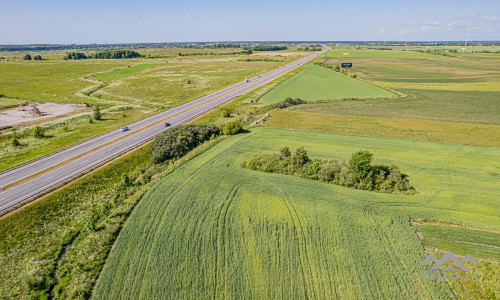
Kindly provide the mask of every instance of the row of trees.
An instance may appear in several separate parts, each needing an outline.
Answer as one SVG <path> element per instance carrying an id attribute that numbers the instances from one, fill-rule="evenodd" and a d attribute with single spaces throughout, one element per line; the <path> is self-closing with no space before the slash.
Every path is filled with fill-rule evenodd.
<path id="1" fill-rule="evenodd" d="M 139 53 L 131 50 L 119 50 L 115 51 L 108 51 L 98 52 L 93 55 L 87 55 L 83 53 L 77 52 L 67 53 L 64 57 L 65 60 L 75 60 L 92 58 L 99 59 L 117 59 L 132 58 L 143 57 Z"/>
<path id="2" fill-rule="evenodd" d="M 309 179 L 318 180 L 339 185 L 358 189 L 388 193 L 397 193 L 414 194 L 415 190 L 408 180 L 406 175 L 402 174 L 397 166 L 393 165 L 390 167 L 379 165 L 372 165 L 373 154 L 367 151 L 360 151 L 353 154 L 348 162 L 340 162 L 336 160 L 312 160 L 308 157 L 307 152 L 303 147 L 297 148 L 293 156 L 288 147 L 282 147 L 279 154 L 260 154 L 252 156 L 249 160 L 245 162 L 244 167 L 254 170 L 298 176 Z"/>
<path id="3" fill-rule="evenodd" d="M 285 46 L 266 45 L 258 45 L 256 46 L 250 46 L 244 47 L 244 50 L 261 51 L 277 51 L 286 50 L 289 48 Z"/>

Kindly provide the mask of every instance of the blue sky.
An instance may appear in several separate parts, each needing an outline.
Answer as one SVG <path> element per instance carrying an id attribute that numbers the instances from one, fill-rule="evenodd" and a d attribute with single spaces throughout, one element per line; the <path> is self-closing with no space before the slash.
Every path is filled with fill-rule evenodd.
<path id="1" fill-rule="evenodd" d="M 500 0 L 410 1 L 368 1 L 364 0 L 326 1 L 218 1 L 182 0 L 174 1 L 128 0 L 40 1 L 28 0 L 19 1 L 9 0 L 0 0 L 0 44 L 57 43 L 101 43 L 146 42 L 276 40 L 406 40 L 410 41 L 445 40 L 464 40 L 469 32 L 469 40 L 500 40 Z"/>

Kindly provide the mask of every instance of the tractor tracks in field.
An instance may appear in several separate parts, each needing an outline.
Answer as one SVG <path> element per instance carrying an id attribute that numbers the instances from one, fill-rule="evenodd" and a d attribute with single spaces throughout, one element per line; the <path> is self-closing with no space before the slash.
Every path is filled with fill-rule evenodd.
<path id="1" fill-rule="evenodd" d="M 306 299 L 313 299 L 318 298 L 319 292 L 315 288 L 314 281 L 315 283 L 315 278 L 314 274 L 312 270 L 312 266 L 310 256 L 308 249 L 306 233 L 305 232 L 304 227 L 299 214 L 290 197 L 287 192 L 277 186 L 270 181 L 268 182 L 276 189 L 280 191 L 284 194 L 284 197 L 280 197 L 283 203 L 287 209 L 293 224 L 296 238 L 297 240 L 297 247 L 303 280 L 304 280 L 304 287 L 305 295 Z"/>
<path id="2" fill-rule="evenodd" d="M 224 298 L 222 294 L 224 291 L 219 292 L 219 285 L 222 290 L 225 286 L 225 281 L 228 274 L 221 274 L 227 271 L 227 261 L 226 250 L 227 242 L 226 227 L 229 208 L 231 205 L 239 189 L 239 185 L 233 186 L 227 195 L 220 208 L 217 215 L 217 220 L 215 230 L 215 257 L 214 280 L 214 290 L 213 299 L 220 299 Z M 219 268 L 222 271 L 219 278 Z"/>

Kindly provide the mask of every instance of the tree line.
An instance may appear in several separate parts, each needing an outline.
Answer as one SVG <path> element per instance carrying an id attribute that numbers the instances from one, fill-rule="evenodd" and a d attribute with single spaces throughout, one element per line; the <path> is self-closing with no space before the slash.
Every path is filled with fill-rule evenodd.
<path id="1" fill-rule="evenodd" d="M 298 176 L 309 179 L 318 180 L 343 186 L 353 188 L 364 190 L 375 191 L 386 193 L 395 193 L 414 194 L 415 190 L 408 180 L 407 175 L 401 173 L 397 166 L 372 165 L 373 154 L 367 151 L 359 151 L 353 154 L 348 162 L 333 160 L 312 160 L 308 157 L 307 152 L 304 147 L 298 147 L 293 155 L 288 147 L 282 147 L 279 154 L 258 154 L 253 156 L 246 161 L 243 166 L 248 169 L 281 174 Z"/>
<path id="2" fill-rule="evenodd" d="M 289 48 L 285 46 L 266 45 L 258 45 L 256 46 L 248 46 L 243 48 L 244 50 L 261 51 L 277 51 L 286 50 Z"/>
<path id="3" fill-rule="evenodd" d="M 142 55 L 135 51 L 129 50 L 117 50 L 115 51 L 106 51 L 98 52 L 92 55 L 87 55 L 83 53 L 77 52 L 67 53 L 64 57 L 65 60 L 74 60 L 94 58 L 95 59 L 118 59 L 133 58 L 142 57 Z"/>

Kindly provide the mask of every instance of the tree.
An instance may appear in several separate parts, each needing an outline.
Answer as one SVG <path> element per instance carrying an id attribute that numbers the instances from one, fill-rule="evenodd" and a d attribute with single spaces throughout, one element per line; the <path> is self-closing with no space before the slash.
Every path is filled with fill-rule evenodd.
<path id="1" fill-rule="evenodd" d="M 35 138 L 43 138 L 45 135 L 45 130 L 41 127 L 38 125 L 36 125 L 33 129 L 33 134 Z"/>
<path id="2" fill-rule="evenodd" d="M 358 180 L 367 177 L 371 170 L 372 169 L 371 164 L 373 154 L 368 151 L 359 151 L 353 154 L 352 154 L 351 158 L 349 162 L 349 168 L 353 171 L 355 176 Z"/>
<path id="3" fill-rule="evenodd" d="M 102 116 L 98 105 L 94 110 L 93 112 L 93 116 L 94 120 L 101 120 Z"/>
<path id="4" fill-rule="evenodd" d="M 285 159 L 291 156 L 291 151 L 290 153 L 289 147 L 284 147 L 280 149 L 280 151 L 282 159 Z"/>
<path id="5" fill-rule="evenodd" d="M 242 124 L 238 121 L 233 121 L 225 124 L 224 129 L 224 134 L 229 135 L 234 135 L 238 133 L 242 130 Z"/>
<path id="6" fill-rule="evenodd" d="M 35 60 L 42 60 L 42 59 L 41 55 L 36 55 L 32 58 Z"/>
<path id="7" fill-rule="evenodd" d="M 309 161 L 309 159 L 307 155 L 307 152 L 303 146 L 297 148 L 292 158 L 294 165 L 302 166 L 303 165 L 307 162 Z"/>
<path id="8" fill-rule="evenodd" d="M 25 60 L 32 60 L 32 59 L 31 55 L 27 54 L 22 58 Z"/>

